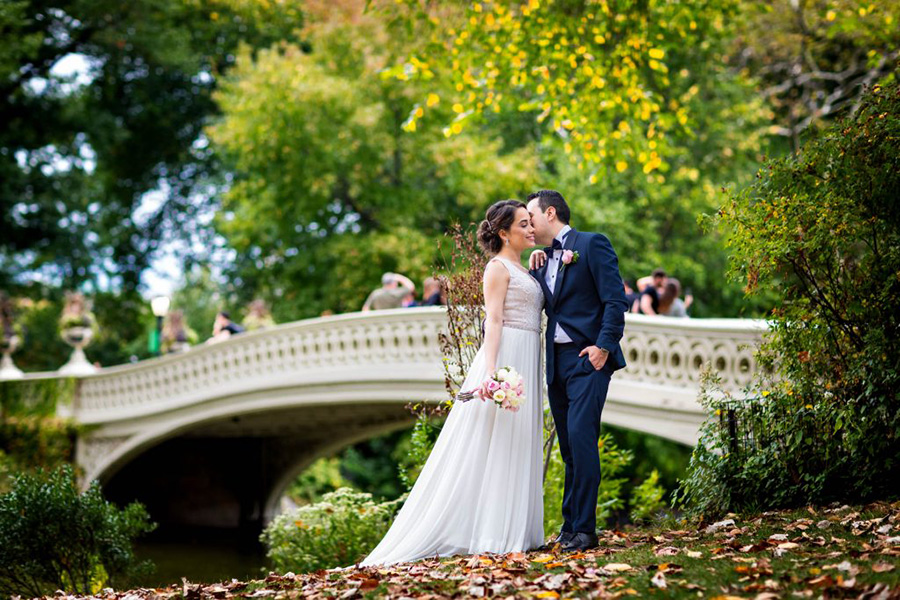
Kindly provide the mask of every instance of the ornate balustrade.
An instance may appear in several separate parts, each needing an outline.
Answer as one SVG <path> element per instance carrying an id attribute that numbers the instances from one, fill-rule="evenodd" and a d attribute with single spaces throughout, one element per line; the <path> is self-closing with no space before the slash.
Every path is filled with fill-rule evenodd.
<path id="1" fill-rule="evenodd" d="M 84 424 L 115 425 L 239 396 L 314 389 L 320 398 L 328 398 L 327 390 L 355 386 L 352 403 L 366 397 L 373 403 L 444 399 L 442 360 L 436 335 L 447 324 L 443 308 L 421 308 L 349 314 L 301 321 L 237 336 L 224 342 L 196 347 L 182 354 L 170 355 L 137 363 L 101 369 L 95 374 L 82 377 L 72 408 L 73 417 Z M 628 314 L 623 346 L 629 366 L 614 377 L 604 415 L 605 422 L 650 432 L 686 443 L 693 443 L 704 412 L 696 401 L 701 367 L 708 363 L 717 371 L 725 388 L 735 393 L 750 382 L 757 367 L 753 350 L 765 329 L 765 322 L 739 319 L 674 319 Z M 46 377 L 50 374 L 33 374 L 25 377 Z"/>
<path id="2" fill-rule="evenodd" d="M 677 319 L 628 314 L 625 338 L 622 343 L 628 365 L 616 378 L 697 389 L 702 367 L 707 363 L 717 372 L 725 389 L 736 393 L 750 382 L 757 368 L 754 350 L 766 328 L 764 321 L 741 319 Z"/>
<path id="3" fill-rule="evenodd" d="M 444 381 L 437 335 L 445 320 L 443 310 L 438 308 L 358 313 L 306 320 L 240 335 L 219 343 L 196 347 L 182 354 L 170 355 L 136 364 L 108 368 L 83 379 L 74 412 L 80 422 L 93 423 L 132 418 L 256 390 L 302 385 L 307 386 L 347 382 Z"/>

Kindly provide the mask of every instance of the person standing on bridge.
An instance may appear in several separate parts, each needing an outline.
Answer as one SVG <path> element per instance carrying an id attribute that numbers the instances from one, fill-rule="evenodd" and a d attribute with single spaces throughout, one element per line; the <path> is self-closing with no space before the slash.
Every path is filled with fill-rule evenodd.
<path id="1" fill-rule="evenodd" d="M 583 551 L 597 546 L 596 511 L 601 474 L 598 448 L 601 416 L 612 374 L 626 365 L 619 343 L 624 333 L 625 315 L 629 307 L 618 265 L 617 255 L 607 237 L 601 234 L 576 231 L 569 225 L 570 209 L 560 192 L 542 189 L 528 196 L 528 209 L 533 219 L 536 242 L 548 245 L 545 250 L 533 252 L 530 258 L 531 273 L 541 285 L 546 299 L 544 307 L 548 320 L 546 339 L 546 363 L 549 400 L 565 470 L 564 491 L 562 505 L 563 526 L 554 541 L 564 551 Z"/>
<path id="2" fill-rule="evenodd" d="M 216 314 L 213 326 L 212 337 L 207 340 L 207 343 L 214 343 L 226 340 L 232 336 L 246 331 L 243 327 L 233 322 L 230 317 L 230 313 L 226 311 L 221 311 Z"/>
<path id="3" fill-rule="evenodd" d="M 363 562 L 361 566 L 384 565 L 430 557 L 489 552 L 502 553 L 531 550 L 543 543 L 543 510 L 541 457 L 543 408 L 540 351 L 540 314 L 544 301 L 540 287 L 521 264 L 521 252 L 535 245 L 531 218 L 522 201 L 506 200 L 491 205 L 478 229 L 478 241 L 490 258 L 483 276 L 486 317 L 484 342 L 474 358 L 461 390 L 476 390 L 485 385 L 500 367 L 512 367 L 522 378 L 526 399 L 517 412 L 500 409 L 493 402 L 463 401 L 460 396 L 454 404 L 431 453 L 407 499 L 387 534 Z"/>
<path id="4" fill-rule="evenodd" d="M 405 301 L 412 295 L 414 299 L 415 285 L 410 279 L 403 275 L 396 273 L 387 272 L 382 275 L 382 286 L 372 291 L 367 298 L 362 308 L 363 313 L 372 310 L 383 310 L 403 307 Z"/>

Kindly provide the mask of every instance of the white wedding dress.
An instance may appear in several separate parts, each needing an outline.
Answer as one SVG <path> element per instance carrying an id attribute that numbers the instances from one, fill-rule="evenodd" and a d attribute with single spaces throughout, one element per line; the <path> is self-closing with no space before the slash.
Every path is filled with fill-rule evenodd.
<path id="1" fill-rule="evenodd" d="M 395 564 L 429 557 L 490 552 L 501 553 L 529 550 L 543 544 L 542 439 L 541 313 L 543 294 L 538 283 L 518 264 L 496 257 L 511 273 L 504 308 L 504 320 L 496 367 L 513 366 L 523 378 L 527 398 L 517 413 L 476 398 L 467 402 L 455 401 L 431 453 L 406 501 L 388 532 L 376 548 L 362 561 L 361 566 Z M 484 347 L 476 354 L 461 390 L 477 389 L 486 377 Z"/>

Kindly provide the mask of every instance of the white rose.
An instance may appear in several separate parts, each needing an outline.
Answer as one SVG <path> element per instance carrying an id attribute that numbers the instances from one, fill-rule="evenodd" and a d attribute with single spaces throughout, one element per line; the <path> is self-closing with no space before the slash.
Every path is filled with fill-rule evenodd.
<path id="1" fill-rule="evenodd" d="M 500 381 L 506 381 L 509 376 L 509 371 L 505 368 L 500 368 L 496 373 L 496 378 Z"/>
<path id="2" fill-rule="evenodd" d="M 493 395 L 493 399 L 498 402 L 502 402 L 507 396 L 506 394 L 507 393 L 502 390 L 497 390 Z"/>

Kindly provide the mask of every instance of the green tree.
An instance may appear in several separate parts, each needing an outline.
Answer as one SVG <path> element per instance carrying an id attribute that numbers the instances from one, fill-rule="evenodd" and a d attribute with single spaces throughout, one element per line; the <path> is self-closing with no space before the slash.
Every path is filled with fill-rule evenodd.
<path id="1" fill-rule="evenodd" d="M 5 123 L 0 135 L 0 286 L 7 286 L 37 271 L 52 284 L 72 287 L 88 281 L 134 291 L 145 267 L 168 231 L 194 231 L 197 206 L 211 191 L 216 160 L 204 147 L 202 129 L 216 108 L 210 94 L 232 62 L 238 41 L 257 47 L 291 36 L 303 19 L 297 8 L 250 0 L 215 0 L 200 3 L 189 0 L 141 0 L 125 3 L 102 0 L 66 0 L 62 2 L 29 1 L 4 2 L 0 10 L 0 122 Z M 53 71 L 63 60 L 76 58 L 88 69 L 77 77 Z M 158 190 L 164 200 L 143 216 L 135 214 L 146 192 Z"/>
<path id="2" fill-rule="evenodd" d="M 712 412 L 694 453 L 682 497 L 697 510 L 711 513 L 755 507 L 762 498 L 772 506 L 890 497 L 900 492 L 900 411 L 900 319 L 894 305 L 900 291 L 900 213 L 897 202 L 900 179 L 900 83 L 872 87 L 856 113 L 831 127 L 818 139 L 806 144 L 799 155 L 769 162 L 753 186 L 734 196 L 720 211 L 717 223 L 730 231 L 731 273 L 745 283 L 748 295 L 764 289 L 776 289 L 782 299 L 769 318 L 771 331 L 760 353 L 763 375 L 752 388 L 758 399 L 739 403 L 707 392 L 703 397 Z"/>
<path id="3" fill-rule="evenodd" d="M 436 89 L 435 81 L 448 77 L 451 91 L 434 107 L 453 104 L 446 135 L 494 124 L 500 116 L 516 114 L 531 120 L 540 153 L 542 187 L 560 188 L 572 205 L 575 227 L 608 233 L 616 245 L 624 275 L 634 280 L 661 266 L 679 278 L 698 300 L 692 313 L 697 316 L 757 315 L 769 298 L 746 304 L 737 285 L 722 285 L 727 258 L 720 235 L 703 235 L 697 217 L 717 210 L 722 186 L 747 183 L 768 146 L 769 110 L 756 94 L 751 80 L 725 62 L 734 42 L 739 4 L 731 0 L 696 3 L 647 2 L 633 3 L 600 0 L 591 2 L 474 2 L 465 10 L 424 12 L 417 8 L 388 9 L 388 14 L 417 15 L 431 27 L 427 53 L 413 54 L 391 71 L 394 76 Z M 426 106 L 421 121 L 436 118 Z"/>
<path id="4" fill-rule="evenodd" d="M 799 151 L 808 131 L 819 132 L 843 112 L 858 110 L 866 87 L 878 83 L 888 83 L 894 79 L 900 53 L 900 5 L 896 2 L 872 2 L 857 0 L 779 0 L 768 2 L 751 1 L 742 1 L 737 36 L 728 60 L 734 67 L 746 70 L 756 79 L 761 94 L 773 111 L 772 133 L 787 140 L 792 151 Z"/>
<path id="5" fill-rule="evenodd" d="M 532 113 L 547 132 L 559 137 L 566 153 L 574 156 L 587 177 L 603 178 L 609 173 L 637 170 L 649 176 L 663 168 L 673 147 L 673 133 L 682 136 L 695 125 L 694 118 L 705 110 L 697 81 L 734 78 L 717 59 L 731 34 L 731 22 L 738 5 L 735 0 L 709 0 L 699 3 L 676 3 L 654 0 L 637 3 L 612 0 L 527 2 L 503 0 L 469 3 L 468 8 L 446 17 L 443 6 L 423 15 L 417 1 L 409 0 L 413 16 L 431 27 L 431 45 L 393 71 L 399 78 L 420 77 L 427 80 L 444 64 L 452 65 L 448 75 L 453 78 L 453 120 L 446 130 L 448 135 L 460 134 L 471 120 L 490 112 L 521 111 Z M 701 80 L 692 71 L 696 66 L 702 73 Z"/>
<path id="6" fill-rule="evenodd" d="M 391 29 L 378 14 L 362 14 L 362 2 L 357 2 L 353 19 L 334 18 L 313 22 L 304 33 L 312 52 L 290 44 L 253 54 L 245 49 L 240 53 L 235 70 L 215 97 L 223 109 L 223 118 L 208 131 L 212 140 L 236 175 L 223 200 L 217 227 L 236 251 L 232 276 L 245 300 L 258 295 L 269 301 L 278 322 L 327 311 L 357 310 L 384 270 L 399 271 L 418 279 L 431 274 L 437 251 L 436 239 L 456 220 L 469 221 L 479 216 L 488 204 L 500 198 L 521 196 L 535 175 L 536 161 L 524 151 L 502 152 L 502 140 L 475 134 L 446 139 L 439 128 L 421 125 L 413 136 L 409 131 L 408 114 L 423 110 L 414 106 L 419 91 L 381 73 L 416 42 L 400 29 Z"/>

